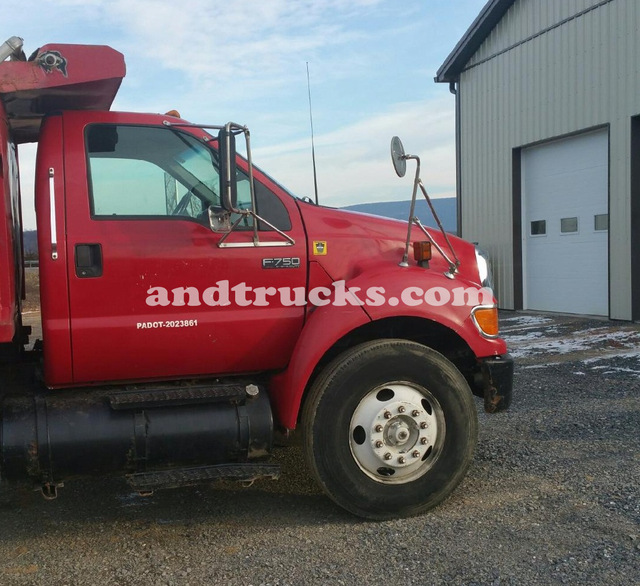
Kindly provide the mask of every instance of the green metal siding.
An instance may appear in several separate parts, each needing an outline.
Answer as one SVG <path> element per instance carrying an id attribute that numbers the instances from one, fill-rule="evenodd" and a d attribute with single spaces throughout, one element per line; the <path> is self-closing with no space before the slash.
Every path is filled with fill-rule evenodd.
<path id="1" fill-rule="evenodd" d="M 631 320 L 630 141 L 631 116 L 640 114 L 640 3 L 636 0 L 613 0 L 463 72 L 460 79 L 460 93 L 462 236 L 481 244 L 493 257 L 498 294 L 502 307 L 514 308 L 513 223 L 512 196 L 512 149 L 601 126 L 610 126 L 610 283 L 611 318 Z M 469 63 L 476 63 L 570 16 L 600 2 L 594 0 L 519 0 L 512 7 Z"/>

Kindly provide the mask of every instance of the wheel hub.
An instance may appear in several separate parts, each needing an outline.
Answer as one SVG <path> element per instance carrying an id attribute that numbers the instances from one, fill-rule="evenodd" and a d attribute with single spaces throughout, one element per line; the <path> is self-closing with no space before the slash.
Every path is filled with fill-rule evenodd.
<path id="1" fill-rule="evenodd" d="M 380 461 L 387 465 L 390 463 L 395 466 L 405 467 L 411 465 L 413 459 L 422 457 L 433 444 L 426 427 L 424 430 L 420 429 L 420 423 L 427 423 L 427 414 L 425 410 L 414 405 L 410 405 L 405 402 L 397 402 L 384 407 L 376 416 L 370 426 L 369 432 L 374 452 Z M 397 414 L 388 420 L 384 419 L 384 414 L 386 410 Z M 383 426 L 381 433 L 377 431 L 382 422 Z M 405 411 L 398 411 L 398 407 L 405 407 Z M 421 438 L 427 439 L 426 443 L 420 443 Z M 416 416 L 406 415 L 406 413 L 416 413 Z M 411 451 L 411 458 L 406 457 Z M 384 456 L 390 453 L 390 458 Z M 416 455 L 412 454 L 417 451 Z"/>
<path id="2" fill-rule="evenodd" d="M 444 435 L 444 418 L 441 407 L 432 395 L 425 389 L 413 384 L 399 382 L 385 385 L 370 392 L 361 401 L 354 412 L 351 422 L 350 447 L 356 463 L 368 475 L 378 481 L 398 483 L 407 482 L 424 474 L 432 465 L 439 454 Z"/>
<path id="3" fill-rule="evenodd" d="M 401 446 L 405 445 L 409 439 L 411 432 L 410 426 L 404 421 L 398 418 L 391 423 L 387 425 L 384 431 L 385 439 L 385 443 L 390 445 Z"/>

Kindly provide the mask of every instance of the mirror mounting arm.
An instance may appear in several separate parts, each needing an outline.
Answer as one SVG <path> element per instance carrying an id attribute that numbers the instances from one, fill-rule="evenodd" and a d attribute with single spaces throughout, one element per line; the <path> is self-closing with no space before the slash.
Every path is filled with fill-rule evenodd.
<path id="1" fill-rule="evenodd" d="M 258 224 L 255 219 L 258 217 L 257 210 L 255 193 L 252 158 L 250 140 L 250 133 L 248 127 L 244 126 L 244 132 L 246 144 L 249 180 L 251 203 L 251 213 L 254 217 L 253 228 L 253 240 L 255 245 L 257 246 L 259 242 L 258 228 Z"/>
<path id="2" fill-rule="evenodd" d="M 450 266 L 449 274 L 453 277 L 457 271 L 457 269 L 460 265 L 460 261 L 453 246 L 450 241 L 447 233 L 444 228 L 428 194 L 420 178 L 418 180 L 418 184 L 428 204 L 432 214 L 437 223 L 439 228 L 443 235 L 449 249 L 455 259 L 455 263 L 450 260 L 442 251 L 440 251 Z M 425 232 L 427 231 L 423 228 Z"/>
<path id="3" fill-rule="evenodd" d="M 453 262 L 445 252 L 432 237 L 418 218 L 414 216 L 413 222 L 420 228 L 427 238 L 433 245 L 438 251 L 449 265 L 449 270 L 444 273 L 445 276 L 450 279 L 453 279 L 455 275 L 460 264 L 460 263 L 456 256 L 456 262 Z M 455 255 L 455 251 L 453 251 L 454 257 Z"/>
<path id="4" fill-rule="evenodd" d="M 460 265 L 460 261 L 433 205 L 425 187 L 420 178 L 421 161 L 419 157 L 415 155 L 405 154 L 404 148 L 399 138 L 395 135 L 391 141 L 391 157 L 396 174 L 401 178 L 406 174 L 406 160 L 416 160 L 416 167 L 412 195 L 404 253 L 399 266 L 404 267 L 409 267 L 408 258 L 413 223 L 419 227 L 442 256 L 449 266 L 449 270 L 443 274 L 449 278 L 454 278 Z M 443 236 L 447 246 L 454 260 L 451 259 L 431 236 L 426 229 L 415 215 L 415 209 L 418 187 L 422 192 L 433 216 Z"/>
<path id="5" fill-rule="evenodd" d="M 405 249 L 402 260 L 398 265 L 402 267 L 409 267 L 408 258 L 409 249 L 411 242 L 411 238 L 412 226 L 414 222 L 415 205 L 417 196 L 417 191 L 420 180 L 420 169 L 421 165 L 420 158 L 414 155 L 407 155 L 403 153 L 400 158 L 403 160 L 416 160 L 416 169 L 413 188 L 410 210 L 408 224 L 407 236 L 405 245 Z"/>

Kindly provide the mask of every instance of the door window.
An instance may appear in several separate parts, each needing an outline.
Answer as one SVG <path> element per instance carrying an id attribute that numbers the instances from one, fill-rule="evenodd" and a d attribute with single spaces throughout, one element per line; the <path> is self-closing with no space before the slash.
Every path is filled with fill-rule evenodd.
<path id="1" fill-rule="evenodd" d="M 195 220 L 209 226 L 208 211 L 210 207 L 220 210 L 218 159 L 215 151 L 190 134 L 172 128 L 105 124 L 96 124 L 88 127 L 86 136 L 90 184 L 90 200 L 92 217 L 102 219 L 178 218 Z M 286 231 L 291 229 L 290 219 L 284 205 L 277 196 L 259 182 L 255 182 L 257 214 L 281 230 Z M 248 176 L 242 170 L 237 170 L 238 209 L 250 209 L 251 201 Z M 246 217 L 236 229 L 253 229 L 253 217 Z M 271 230 L 265 223 L 259 222 L 259 230 Z"/>
<path id="2" fill-rule="evenodd" d="M 87 147 L 89 163 L 91 208 L 93 217 L 179 217 L 207 221 L 206 211 L 209 206 L 220 206 L 218 193 L 219 175 L 214 153 L 194 137 L 179 131 L 154 127 L 119 126 L 107 125 L 91 125 L 87 131 Z"/>

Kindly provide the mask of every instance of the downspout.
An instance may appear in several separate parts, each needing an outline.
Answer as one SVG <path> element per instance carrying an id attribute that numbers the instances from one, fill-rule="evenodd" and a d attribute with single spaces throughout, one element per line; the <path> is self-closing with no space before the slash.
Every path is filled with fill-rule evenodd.
<path id="1" fill-rule="evenodd" d="M 461 189 L 461 137 L 460 112 L 459 79 L 456 86 L 456 81 L 451 81 L 449 87 L 449 92 L 455 96 L 455 148 L 456 170 L 456 235 L 462 237 L 462 212 Z"/>

